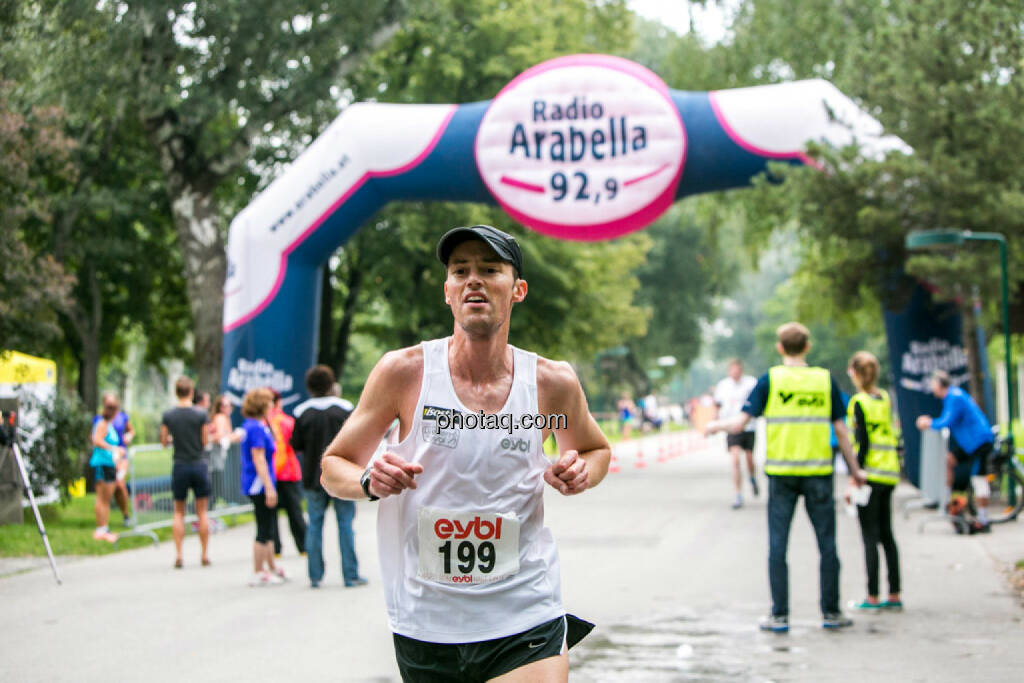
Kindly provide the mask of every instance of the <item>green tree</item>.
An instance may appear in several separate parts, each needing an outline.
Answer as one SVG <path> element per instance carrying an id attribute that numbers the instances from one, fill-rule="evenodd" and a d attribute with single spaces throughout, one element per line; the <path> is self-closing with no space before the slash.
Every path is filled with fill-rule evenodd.
<path id="1" fill-rule="evenodd" d="M 44 2 L 42 11 L 29 12 L 28 28 L 44 46 L 64 34 L 75 39 L 68 42 L 68 59 L 84 65 L 80 91 L 111 93 L 109 112 L 134 118 L 143 128 L 148 146 L 159 162 L 160 185 L 168 201 L 179 248 L 193 328 L 194 356 L 201 386 L 217 386 L 221 374 L 223 285 L 226 268 L 225 242 L 229 217 L 247 202 L 265 170 L 292 157 L 296 146 L 335 110 L 346 76 L 366 53 L 382 45 L 393 34 L 406 3 L 399 0 L 369 3 L 346 0 L 209 1 L 163 2 L 141 0 L 128 2 L 74 3 Z"/>
<path id="2" fill-rule="evenodd" d="M 998 264 L 990 250 L 965 249 L 940 256 L 907 255 L 902 244 L 912 229 L 945 228 L 1001 231 L 1011 239 L 1011 273 L 1024 258 L 1024 169 L 1018 160 L 1024 151 L 1024 133 L 1015 117 L 1024 105 L 1024 36 L 1019 25 L 1019 3 L 1009 2 L 964 3 L 953 0 L 866 2 L 819 0 L 795 5 L 777 0 L 744 3 L 734 26 L 735 39 L 731 47 L 742 59 L 746 74 L 760 81 L 826 76 L 913 148 L 913 155 L 891 154 L 883 160 L 861 159 L 855 149 L 816 149 L 823 170 L 778 168 L 776 173 L 787 182 L 783 192 L 765 182 L 745 197 L 753 233 L 763 236 L 793 218 L 801 234 L 802 297 L 831 304 L 826 313 L 901 305 L 913 280 L 897 277 L 903 271 L 937 284 L 945 295 L 969 306 L 971 290 L 979 289 L 990 306 L 987 320 L 994 320 Z M 976 378 L 979 366 L 973 328 L 967 324 L 964 337 Z"/>
<path id="3" fill-rule="evenodd" d="M 0 349 L 16 348 L 33 353 L 41 353 L 47 343 L 59 337 L 58 313 L 68 308 L 73 281 L 51 255 L 33 250 L 25 236 L 52 219 L 52 202 L 48 190 L 48 181 L 73 179 L 75 171 L 69 160 L 74 144 L 63 132 L 64 113 L 57 107 L 31 107 L 26 115 L 8 97 L 14 83 L 0 81 L 0 264 Z"/>
<path id="4" fill-rule="evenodd" d="M 62 336 L 48 345 L 48 353 L 59 357 L 70 355 L 77 366 L 78 391 L 87 409 L 94 409 L 98 401 L 98 372 L 101 359 L 122 354 L 125 334 L 132 326 L 144 329 L 151 340 L 147 350 L 150 360 L 180 354 L 188 319 L 182 276 L 182 259 L 173 238 L 171 211 L 156 154 L 151 149 L 141 121 L 133 114 L 123 81 L 95 79 L 95 60 L 81 60 L 83 47 L 102 39 L 82 24 L 64 30 L 55 22 L 26 8 L 18 21 L 11 25 L 2 53 L 6 64 L 25 80 L 12 96 L 25 107 L 56 103 L 68 114 L 61 118 L 61 135 L 71 141 L 63 160 L 71 172 L 60 175 L 36 171 L 38 182 L 44 183 L 49 212 L 44 220 L 35 220 L 23 234 L 32 251 L 56 263 L 75 280 L 68 299 L 58 312 Z M 42 27 L 47 41 L 40 41 L 33 29 Z M 84 90 L 82 83 L 92 83 L 94 87 Z"/>
<path id="5" fill-rule="evenodd" d="M 633 359 L 630 363 L 646 370 L 652 369 L 658 356 L 672 356 L 676 358 L 675 371 L 684 371 L 699 354 L 703 339 L 702 322 L 713 320 L 717 312 L 717 298 L 731 288 L 736 272 L 736 264 L 720 252 L 718 222 L 729 219 L 720 212 L 721 204 L 689 201 L 675 207 L 646 231 L 654 243 L 647 260 L 636 272 L 641 284 L 636 299 L 653 312 L 646 334 L 630 339 L 626 344 Z M 635 391 L 644 393 L 651 390 L 644 371 L 642 384 L 632 383 Z"/>

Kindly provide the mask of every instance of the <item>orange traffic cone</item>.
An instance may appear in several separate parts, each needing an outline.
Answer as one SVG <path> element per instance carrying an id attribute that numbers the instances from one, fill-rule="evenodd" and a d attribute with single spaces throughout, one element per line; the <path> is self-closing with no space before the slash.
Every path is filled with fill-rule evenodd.
<path id="1" fill-rule="evenodd" d="M 644 460 L 642 442 L 638 442 L 637 449 L 635 464 L 635 468 L 646 468 L 646 463 Z"/>
<path id="2" fill-rule="evenodd" d="M 622 471 L 618 463 L 616 455 L 614 449 L 611 454 L 611 459 L 608 471 L 610 473 L 616 473 Z"/>

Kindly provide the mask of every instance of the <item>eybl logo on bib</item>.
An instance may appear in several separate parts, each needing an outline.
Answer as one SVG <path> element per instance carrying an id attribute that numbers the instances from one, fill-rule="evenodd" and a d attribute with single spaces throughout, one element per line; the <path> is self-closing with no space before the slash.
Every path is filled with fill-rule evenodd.
<path id="1" fill-rule="evenodd" d="M 603 55 L 577 55 L 547 61 L 524 72 L 501 91 L 484 114 L 475 142 L 475 154 L 480 174 L 494 198 L 514 218 L 540 232 L 562 238 L 588 240 L 614 237 L 646 226 L 672 204 L 685 160 L 686 140 L 683 124 L 666 86 L 656 74 L 630 61 Z"/>

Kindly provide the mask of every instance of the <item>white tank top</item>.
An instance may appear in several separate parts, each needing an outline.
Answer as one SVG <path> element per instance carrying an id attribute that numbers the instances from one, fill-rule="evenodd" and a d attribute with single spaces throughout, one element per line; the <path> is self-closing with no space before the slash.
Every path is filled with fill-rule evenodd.
<path id="1" fill-rule="evenodd" d="M 462 405 L 455 392 L 448 364 L 448 338 L 422 342 L 424 365 L 422 385 L 411 430 L 402 442 L 388 449 L 410 462 L 419 463 L 424 470 L 416 479 L 419 487 L 380 501 L 378 513 L 378 548 L 390 625 L 394 633 L 429 642 L 462 643 L 493 639 L 518 633 L 565 614 L 561 604 L 559 563 L 555 542 L 543 519 L 544 472 L 550 464 L 542 449 L 542 430 L 501 429 L 437 428 L 439 415 L 480 416 Z M 506 403 L 497 415 L 537 414 L 536 355 L 514 347 L 513 383 Z"/>

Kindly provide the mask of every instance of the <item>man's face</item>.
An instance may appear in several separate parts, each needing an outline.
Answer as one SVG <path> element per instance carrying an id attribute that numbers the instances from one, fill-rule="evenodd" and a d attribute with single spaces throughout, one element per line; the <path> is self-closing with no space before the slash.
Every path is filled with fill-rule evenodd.
<path id="1" fill-rule="evenodd" d="M 743 368 L 742 364 L 738 363 L 733 363 L 729 365 L 728 372 L 729 377 L 735 381 L 738 381 L 741 377 Z"/>
<path id="2" fill-rule="evenodd" d="M 450 255 L 444 289 L 446 303 L 450 306 L 455 320 L 470 336 L 489 337 L 508 322 L 513 304 L 520 302 L 526 297 L 527 285 L 525 281 L 516 277 L 514 267 L 501 259 L 491 247 L 481 240 L 471 239 L 457 245 Z"/>

